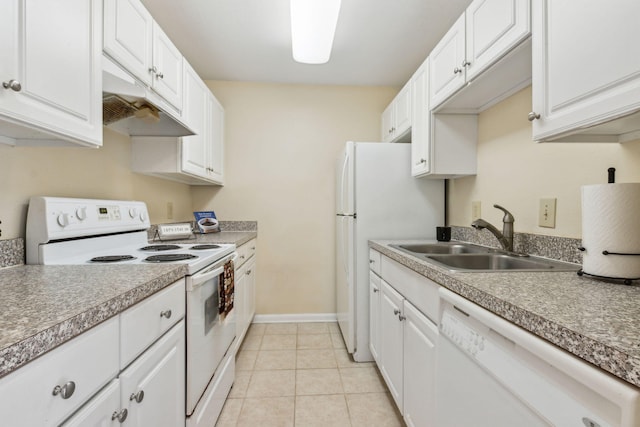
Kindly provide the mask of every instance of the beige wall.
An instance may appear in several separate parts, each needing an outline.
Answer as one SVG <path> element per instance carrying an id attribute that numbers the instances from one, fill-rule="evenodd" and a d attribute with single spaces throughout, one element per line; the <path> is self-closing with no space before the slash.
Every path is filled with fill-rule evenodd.
<path id="1" fill-rule="evenodd" d="M 258 220 L 259 230 L 257 312 L 264 314 L 297 313 L 335 313 L 334 271 L 334 161 L 346 140 L 379 140 L 380 113 L 398 90 L 394 88 L 286 85 L 212 81 L 209 86 L 225 108 L 226 138 L 226 174 L 224 188 L 204 187 L 192 189 L 194 209 L 213 209 L 222 220 Z"/>
<path id="2" fill-rule="evenodd" d="M 2 234 L 1 239 L 6 239 L 25 236 L 25 223 L 28 200 L 33 195 L 69 197 L 142 200 L 148 204 L 152 223 L 166 222 L 167 202 L 174 202 L 174 220 L 192 220 L 192 200 L 189 186 L 133 173 L 130 169 L 131 158 L 130 138 L 105 129 L 103 147 L 99 149 L 86 148 L 11 147 L 0 144 L 0 217 Z"/>
<path id="3" fill-rule="evenodd" d="M 640 142 L 620 144 L 533 143 L 531 137 L 531 126 L 526 117 L 531 107 L 531 89 L 530 86 L 481 114 L 479 120 L 478 159 L 478 176 L 454 180 L 450 184 L 449 222 L 453 225 L 468 226 L 471 222 L 471 201 L 481 201 L 483 218 L 496 225 L 500 225 L 502 214 L 491 206 L 495 203 L 502 205 L 515 215 L 515 231 L 577 238 L 581 238 L 581 200 L 580 189 L 581 185 L 607 183 L 607 168 L 616 167 L 617 182 L 640 182 Z M 538 207 L 540 198 L 557 198 L 556 229 L 538 227 Z"/>

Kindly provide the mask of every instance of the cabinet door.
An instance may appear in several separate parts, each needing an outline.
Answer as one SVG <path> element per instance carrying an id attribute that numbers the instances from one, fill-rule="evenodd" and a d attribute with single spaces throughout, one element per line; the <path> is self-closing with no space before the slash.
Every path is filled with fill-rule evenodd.
<path id="1" fill-rule="evenodd" d="M 412 110 L 412 96 L 411 98 L 412 88 L 410 80 L 396 96 L 393 103 L 395 111 L 394 115 L 393 136 L 394 139 L 402 135 L 411 128 L 412 116 L 411 114 Z"/>
<path id="2" fill-rule="evenodd" d="M 370 335 L 369 338 L 369 342 L 370 350 L 377 363 L 379 360 L 380 332 L 380 278 L 372 271 L 369 272 L 370 277 L 369 288 L 369 311 L 370 315 L 369 330 Z"/>
<path id="3" fill-rule="evenodd" d="M 381 282 L 380 319 L 380 338 L 379 355 L 381 363 L 379 365 L 381 373 L 385 380 L 390 392 L 402 414 L 403 411 L 402 397 L 403 389 L 403 336 L 402 307 L 402 296 L 395 291 L 390 285 L 383 280 Z"/>
<path id="4" fill-rule="evenodd" d="M 412 166 L 411 170 L 414 177 L 426 174 L 431 171 L 431 144 L 430 123 L 429 92 L 428 88 L 429 80 L 429 58 L 427 58 L 413 76 L 411 80 L 412 86 L 412 121 L 411 156 Z"/>
<path id="5" fill-rule="evenodd" d="M 56 138 L 94 146 L 102 146 L 102 127 L 101 4 L 101 0 L 55 0 L 49 1 L 9 0 L 4 2 L 0 31 L 0 81 L 8 87 L 0 87 L 0 119 L 5 119 L 7 123 L 0 128 L 0 134 L 10 138 L 4 142 L 14 143 L 20 139 L 42 139 L 51 133 Z"/>
<path id="6" fill-rule="evenodd" d="M 175 326 L 125 370 L 120 374 L 121 388 L 121 408 L 128 410 L 128 425 L 135 426 L 173 427 L 185 424 L 185 341 L 184 320 Z"/>
<path id="7" fill-rule="evenodd" d="M 394 106 L 392 101 L 383 112 L 381 118 L 381 138 L 383 142 L 390 142 L 393 138 L 393 122 Z"/>
<path id="8" fill-rule="evenodd" d="M 256 283 L 256 256 L 254 256 L 247 262 L 246 279 L 246 288 L 245 301 L 246 305 L 245 320 L 247 327 L 248 328 L 252 321 L 255 314 L 256 304 L 255 305 Z"/>
<path id="9" fill-rule="evenodd" d="M 148 85 L 152 86 L 152 76 L 151 72 L 153 51 L 152 50 L 153 18 L 139 0 L 105 0 L 104 5 L 104 51 L 128 71 Z"/>
<path id="10" fill-rule="evenodd" d="M 408 427 L 422 427 L 435 426 L 435 384 L 436 362 L 436 345 L 438 333 L 437 327 L 405 299 L 403 308 L 405 318 L 404 327 L 404 369 L 403 396 L 404 418 Z"/>
<path id="11" fill-rule="evenodd" d="M 432 51 L 430 55 L 430 103 L 432 109 L 436 107 L 443 101 L 464 85 L 465 81 L 465 14 L 462 14 Z"/>
<path id="12" fill-rule="evenodd" d="M 210 92 L 208 98 L 210 126 L 209 132 L 210 136 L 210 141 L 208 145 L 209 152 L 208 156 L 209 160 L 209 172 L 208 176 L 211 181 L 222 185 L 224 182 L 224 108 Z"/>
<path id="13" fill-rule="evenodd" d="M 153 22 L 153 34 L 152 85 L 155 91 L 159 94 L 178 110 L 182 110 L 182 97 L 183 59 L 182 55 L 169 38 L 163 31 L 158 24 Z"/>
<path id="14" fill-rule="evenodd" d="M 234 285 L 234 310 L 236 314 L 236 332 L 237 346 L 241 345 L 241 342 L 248 326 L 244 320 L 247 312 L 246 301 L 247 286 L 246 267 L 244 264 L 243 266 L 235 270 Z"/>
<path id="15" fill-rule="evenodd" d="M 110 384 L 87 403 L 67 421 L 60 426 L 63 427 L 115 427 L 124 422 L 128 416 L 128 410 L 120 410 L 120 386 L 119 379 L 114 379 Z"/>
<path id="16" fill-rule="evenodd" d="M 640 2 L 625 0 L 611 0 L 605 4 L 597 2 L 539 0 L 532 3 L 533 37 L 532 41 L 533 59 L 533 112 L 540 115 L 539 119 L 533 121 L 533 140 L 543 140 L 623 116 L 640 109 L 640 49 L 636 41 L 640 39 L 640 28 L 637 24 L 637 19 L 640 14 Z"/>
<path id="17" fill-rule="evenodd" d="M 512 49 L 516 45 L 530 35 L 530 0 L 476 0 L 466 9 L 466 63 L 466 80 L 470 81 L 478 74 L 482 72 Z"/>
<path id="18" fill-rule="evenodd" d="M 192 174 L 203 178 L 207 177 L 208 169 L 207 159 L 208 129 L 208 118 L 207 111 L 209 90 L 201 79 L 186 60 L 184 62 L 184 95 L 182 116 L 185 121 L 196 133 L 192 136 L 182 137 L 181 142 L 181 154 L 182 170 L 186 173 Z"/>

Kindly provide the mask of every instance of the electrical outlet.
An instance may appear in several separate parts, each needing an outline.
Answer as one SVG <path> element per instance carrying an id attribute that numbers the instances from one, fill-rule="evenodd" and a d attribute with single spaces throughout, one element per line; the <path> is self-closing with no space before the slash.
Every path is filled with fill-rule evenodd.
<path id="1" fill-rule="evenodd" d="M 556 198 L 548 198 L 544 199 L 540 199 L 539 212 L 539 227 L 555 228 L 556 216 Z"/>
<path id="2" fill-rule="evenodd" d="M 167 219 L 173 219 L 173 203 L 171 202 L 167 202 Z"/>
<path id="3" fill-rule="evenodd" d="M 471 221 L 474 221 L 481 218 L 481 202 L 479 201 L 472 201 L 471 204 Z"/>

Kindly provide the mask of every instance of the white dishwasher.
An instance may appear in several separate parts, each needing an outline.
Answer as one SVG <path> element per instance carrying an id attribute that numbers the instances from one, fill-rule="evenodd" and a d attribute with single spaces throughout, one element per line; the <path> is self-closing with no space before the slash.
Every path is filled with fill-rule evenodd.
<path id="1" fill-rule="evenodd" d="M 440 287 L 440 332 L 437 348 L 437 427 L 512 427 L 516 426 L 601 427 L 609 426 L 640 427 L 640 390 L 587 363 L 450 291 Z"/>

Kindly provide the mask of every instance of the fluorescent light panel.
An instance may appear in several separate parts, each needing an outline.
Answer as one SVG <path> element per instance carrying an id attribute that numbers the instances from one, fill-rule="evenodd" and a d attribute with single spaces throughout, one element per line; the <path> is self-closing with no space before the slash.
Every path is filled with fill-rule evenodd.
<path id="1" fill-rule="evenodd" d="M 338 18 L 341 0 L 290 0 L 292 41 L 293 59 L 298 62 L 309 64 L 322 64 L 328 62 L 330 56 Z"/>

